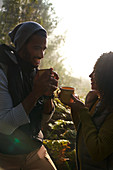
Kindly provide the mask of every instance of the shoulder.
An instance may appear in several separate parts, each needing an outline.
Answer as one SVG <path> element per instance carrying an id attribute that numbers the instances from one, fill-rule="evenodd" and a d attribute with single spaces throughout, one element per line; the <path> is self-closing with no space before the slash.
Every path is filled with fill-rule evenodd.
<path id="1" fill-rule="evenodd" d="M 7 74 L 4 70 L 0 68 L 0 91 L 3 90 L 3 89 L 8 87 L 8 83 Z"/>
<path id="2" fill-rule="evenodd" d="M 11 46 L 9 46 L 5 44 L 1 44 L 0 47 L 0 62 L 7 64 L 11 61 L 16 64 L 18 63 L 15 55 L 15 51 L 13 47 Z"/>
<path id="3" fill-rule="evenodd" d="M 10 46 L 9 46 L 5 44 L 0 44 L 0 55 L 3 54 L 1 55 L 5 55 L 6 50 L 7 51 L 10 51 L 11 50 Z"/>
<path id="4" fill-rule="evenodd" d="M 2 63 L 0 63 L 0 75 L 3 75 L 3 72 L 7 77 L 7 73 L 8 67 L 6 64 Z"/>
<path id="5" fill-rule="evenodd" d="M 102 133 L 104 135 L 105 132 L 108 137 L 109 135 L 112 136 L 112 141 L 113 141 L 113 113 L 109 114 L 105 119 L 100 129 L 100 133 Z M 111 138 L 111 137 L 110 138 Z M 110 140 L 111 140 L 111 139 Z"/>

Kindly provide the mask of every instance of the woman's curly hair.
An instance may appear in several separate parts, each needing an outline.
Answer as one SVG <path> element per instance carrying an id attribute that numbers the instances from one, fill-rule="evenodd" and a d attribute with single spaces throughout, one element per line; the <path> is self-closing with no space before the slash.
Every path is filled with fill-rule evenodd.
<path id="1" fill-rule="evenodd" d="M 112 109 L 113 107 L 113 52 L 108 52 L 110 53 L 103 53 L 97 61 L 94 67 L 95 77 L 97 87 L 101 97 L 103 101 L 106 106 Z"/>

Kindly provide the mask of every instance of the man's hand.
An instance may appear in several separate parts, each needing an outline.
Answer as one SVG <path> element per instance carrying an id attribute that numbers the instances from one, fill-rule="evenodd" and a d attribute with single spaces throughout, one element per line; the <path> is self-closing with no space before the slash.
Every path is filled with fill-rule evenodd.
<path id="1" fill-rule="evenodd" d="M 46 70 L 40 77 L 38 73 L 38 71 L 34 79 L 33 91 L 35 96 L 40 97 L 44 95 L 49 96 L 51 96 L 56 89 L 57 89 L 58 85 L 58 78 L 59 80 L 58 74 L 51 69 Z"/>

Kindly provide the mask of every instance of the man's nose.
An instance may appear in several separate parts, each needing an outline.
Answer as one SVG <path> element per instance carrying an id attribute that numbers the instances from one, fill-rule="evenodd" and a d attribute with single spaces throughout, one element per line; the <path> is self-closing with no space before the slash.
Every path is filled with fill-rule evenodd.
<path id="1" fill-rule="evenodd" d="M 44 58 L 44 53 L 42 49 L 39 54 L 40 59 Z"/>
<path id="2" fill-rule="evenodd" d="M 35 57 L 39 59 L 40 59 L 44 58 L 44 54 L 45 53 L 42 52 L 38 53 Z"/>

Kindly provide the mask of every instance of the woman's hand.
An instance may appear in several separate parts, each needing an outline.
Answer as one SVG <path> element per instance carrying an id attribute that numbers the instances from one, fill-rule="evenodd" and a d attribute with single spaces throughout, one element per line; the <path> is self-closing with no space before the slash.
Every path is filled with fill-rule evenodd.
<path id="1" fill-rule="evenodd" d="M 86 97 L 85 102 L 85 106 L 89 108 L 91 107 L 94 102 L 95 104 L 95 102 L 98 98 L 98 94 L 97 90 L 93 90 L 89 91 L 89 92 Z"/>
<path id="2" fill-rule="evenodd" d="M 74 102 L 69 103 L 69 107 L 70 106 L 72 111 L 75 112 L 79 112 L 79 110 L 84 108 L 85 106 L 79 99 L 78 97 L 72 94 L 71 96 L 73 101 Z"/>

